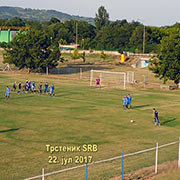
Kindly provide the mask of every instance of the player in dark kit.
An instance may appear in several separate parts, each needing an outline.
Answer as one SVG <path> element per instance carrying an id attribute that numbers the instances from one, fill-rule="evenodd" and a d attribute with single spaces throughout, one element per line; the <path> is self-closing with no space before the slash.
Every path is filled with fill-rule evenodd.
<path id="1" fill-rule="evenodd" d="M 17 94 L 19 94 L 21 92 L 21 88 L 22 88 L 21 82 L 19 82 L 18 86 L 18 90 Z"/>
<path id="2" fill-rule="evenodd" d="M 16 91 L 16 82 L 14 82 L 13 87 L 13 91 Z"/>
<path id="3" fill-rule="evenodd" d="M 154 107 L 153 109 L 153 115 L 155 124 L 156 126 L 158 122 L 159 127 L 160 125 L 158 113 Z"/>
<path id="4" fill-rule="evenodd" d="M 39 86 L 39 95 L 43 94 L 42 93 L 42 81 Z"/>

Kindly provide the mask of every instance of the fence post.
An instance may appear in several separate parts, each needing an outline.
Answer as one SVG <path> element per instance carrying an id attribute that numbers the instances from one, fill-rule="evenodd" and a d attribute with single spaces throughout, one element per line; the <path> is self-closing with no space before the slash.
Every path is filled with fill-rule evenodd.
<path id="1" fill-rule="evenodd" d="M 93 69 L 91 69 L 90 74 L 90 86 L 92 86 L 93 76 Z"/>
<path id="2" fill-rule="evenodd" d="M 156 145 L 156 151 L 155 164 L 155 174 L 157 174 L 158 166 L 158 142 Z"/>
<path id="3" fill-rule="evenodd" d="M 42 180 L 44 180 L 44 168 L 42 168 Z"/>
<path id="4" fill-rule="evenodd" d="M 179 155 L 178 166 L 180 169 L 180 136 L 179 139 Z"/>
<path id="5" fill-rule="evenodd" d="M 86 165 L 86 180 L 88 180 L 88 162 Z"/>
<path id="6" fill-rule="evenodd" d="M 58 67 L 58 75 L 60 75 L 60 67 Z"/>
<path id="7" fill-rule="evenodd" d="M 46 66 L 46 75 L 48 75 L 48 66 Z"/>
<path id="8" fill-rule="evenodd" d="M 70 78 L 71 73 L 71 69 L 69 68 L 68 67 L 68 72 Z"/>
<path id="9" fill-rule="evenodd" d="M 122 153 L 122 164 L 121 162 L 122 170 L 122 180 L 124 180 L 124 166 L 123 157 L 124 159 L 123 154 L 123 150 Z"/>
<path id="10" fill-rule="evenodd" d="M 80 79 L 82 79 L 82 68 L 80 68 Z"/>

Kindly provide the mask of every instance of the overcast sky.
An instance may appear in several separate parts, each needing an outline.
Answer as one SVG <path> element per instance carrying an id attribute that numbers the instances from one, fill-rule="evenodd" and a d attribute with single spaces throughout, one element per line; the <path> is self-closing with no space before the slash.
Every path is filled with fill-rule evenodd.
<path id="1" fill-rule="evenodd" d="M 144 25 L 159 26 L 172 25 L 177 22 L 180 22 L 180 0 L 0 0 L 0 6 L 13 6 L 26 8 L 43 9 L 52 9 L 67 13 L 73 15 L 77 15 L 91 17 L 95 17 L 95 13 L 96 13 L 98 8 L 102 5 L 106 8 L 110 15 L 111 20 L 123 19 L 127 19 L 129 21 L 136 20 L 141 21 Z"/>

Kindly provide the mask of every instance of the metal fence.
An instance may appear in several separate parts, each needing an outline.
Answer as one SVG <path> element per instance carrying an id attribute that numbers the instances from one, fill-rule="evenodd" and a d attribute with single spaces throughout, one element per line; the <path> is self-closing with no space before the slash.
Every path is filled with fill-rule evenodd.
<path id="1" fill-rule="evenodd" d="M 177 164 L 176 163 L 176 168 L 180 168 L 180 137 L 178 141 L 172 142 L 167 144 L 159 145 L 158 146 L 158 142 L 155 147 L 127 154 L 123 154 L 123 151 L 120 156 L 112 157 L 108 159 L 101 160 L 88 164 L 84 164 L 48 173 L 45 173 L 44 167 L 42 170 L 42 174 L 34 177 L 27 178 L 24 180 L 31 180 L 35 179 L 50 180 L 53 176 L 52 180 L 57 179 L 57 180 L 62 179 L 75 179 L 82 180 L 80 179 L 93 180 L 98 180 L 103 178 L 108 179 L 112 177 L 119 176 L 119 180 L 122 179 L 140 179 L 140 176 L 133 178 L 133 176 L 137 176 L 137 174 L 131 172 L 147 167 L 151 167 L 145 171 L 142 175 L 144 180 L 146 177 L 151 176 L 155 174 L 162 170 L 161 164 L 165 162 L 170 161 L 176 160 Z M 168 170 L 168 166 L 164 167 L 163 171 Z"/>

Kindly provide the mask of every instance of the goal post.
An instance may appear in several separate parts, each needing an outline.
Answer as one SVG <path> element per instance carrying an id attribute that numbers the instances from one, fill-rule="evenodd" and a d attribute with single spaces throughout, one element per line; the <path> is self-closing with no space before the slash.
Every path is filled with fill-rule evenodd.
<path id="1" fill-rule="evenodd" d="M 90 85 L 91 87 L 96 80 L 96 78 L 100 78 L 101 80 L 101 85 L 103 81 L 103 84 L 107 84 L 114 83 L 117 85 L 123 86 L 123 89 L 126 89 L 126 73 L 124 72 L 115 72 L 107 71 L 95 70 L 91 70 L 90 73 Z"/>
<path id="2" fill-rule="evenodd" d="M 132 71 L 127 71 L 127 83 L 134 83 L 134 72 Z"/>

